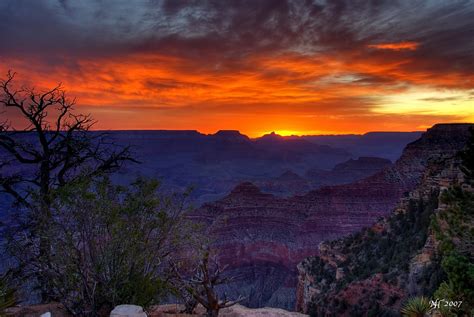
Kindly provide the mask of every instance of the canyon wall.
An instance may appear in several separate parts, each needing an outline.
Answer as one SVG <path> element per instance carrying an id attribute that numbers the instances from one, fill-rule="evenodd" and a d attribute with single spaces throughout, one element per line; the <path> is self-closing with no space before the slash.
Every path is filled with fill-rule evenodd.
<path id="1" fill-rule="evenodd" d="M 429 129 L 420 139 L 407 145 L 401 157 L 395 163 L 372 176 L 354 183 L 336 186 L 326 186 L 303 195 L 286 198 L 279 198 L 261 192 L 253 183 L 243 183 L 238 186 L 226 197 L 213 203 L 206 204 L 189 215 L 194 220 L 205 223 L 214 242 L 212 247 L 218 252 L 221 262 L 229 266 L 229 274 L 236 276 L 237 280 L 226 289 L 229 295 L 241 294 L 248 298 L 245 304 L 255 308 L 267 305 L 293 309 L 296 302 L 297 264 L 307 257 L 320 253 L 318 245 L 323 241 L 345 236 L 370 226 L 378 219 L 389 214 L 401 199 L 406 198 L 413 189 L 422 182 L 426 168 L 431 162 L 452 156 L 464 146 L 468 136 L 468 124 L 440 124 Z"/>
<path id="2" fill-rule="evenodd" d="M 341 316 L 352 316 L 359 313 L 372 311 L 378 316 L 397 311 L 402 301 L 409 296 L 416 296 L 433 290 L 439 278 L 439 263 L 436 263 L 436 241 L 429 228 L 432 215 L 443 210 L 444 206 L 439 201 L 441 192 L 452 184 L 463 184 L 463 174 L 459 168 L 459 158 L 457 154 L 465 145 L 469 137 L 468 125 L 437 125 L 430 129 L 418 140 L 407 147 L 392 174 L 401 180 L 405 180 L 406 188 L 413 187 L 407 195 L 403 195 L 391 212 L 368 228 L 345 238 L 332 241 L 323 241 L 318 248 L 318 255 L 307 258 L 298 265 L 298 277 L 296 309 L 316 316 L 330 314 Z M 418 180 L 406 177 L 411 173 L 415 173 Z"/>

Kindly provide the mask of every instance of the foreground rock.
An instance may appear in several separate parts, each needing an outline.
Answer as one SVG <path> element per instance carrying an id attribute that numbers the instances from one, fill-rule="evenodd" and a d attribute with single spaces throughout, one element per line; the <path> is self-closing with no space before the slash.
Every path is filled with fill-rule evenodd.
<path id="1" fill-rule="evenodd" d="M 219 315 L 223 317 L 241 317 L 245 316 L 250 317 L 258 317 L 262 316 L 269 317 L 302 317 L 306 315 L 300 313 L 287 311 L 282 309 L 264 307 L 266 308 L 251 309 L 240 305 L 236 305 L 225 309 Z"/>
<path id="2" fill-rule="evenodd" d="M 71 316 L 61 304 L 57 303 L 48 303 L 50 304 L 45 304 L 25 306 L 18 306 L 9 308 L 5 310 L 6 316 L 19 317 L 36 317 L 45 315 L 49 313 L 53 317 L 69 317 Z"/>
<path id="3" fill-rule="evenodd" d="M 134 305 L 120 305 L 115 307 L 112 311 L 110 315 L 110 317 L 147 317 L 147 315 L 144 311 L 142 307 Z"/>
<path id="4" fill-rule="evenodd" d="M 204 317 L 206 312 L 202 306 L 197 307 L 194 314 L 187 314 L 179 313 L 184 309 L 184 305 L 174 304 L 153 306 L 147 309 L 145 313 L 142 307 L 133 305 L 119 305 L 110 313 L 110 317 L 190 317 L 195 316 Z M 264 308 L 252 309 L 238 304 L 231 307 L 223 309 L 219 313 L 219 317 L 303 317 L 307 315 L 301 313 L 288 311 L 276 308 Z M 7 316 L 22 317 L 36 317 L 48 314 L 53 317 L 72 317 L 66 311 L 62 305 L 55 303 L 50 304 L 36 305 L 21 307 L 14 307 L 7 310 Z"/>
<path id="5" fill-rule="evenodd" d="M 304 314 L 296 312 L 292 312 L 277 308 L 270 308 L 266 307 L 264 308 L 252 309 L 238 304 L 228 308 L 222 309 L 219 313 L 219 317 L 289 317 L 300 317 L 309 316 Z M 184 314 L 178 313 L 184 308 L 180 305 L 160 305 L 150 309 L 149 317 L 168 317 L 175 316 L 179 317 L 194 316 L 205 316 L 205 311 L 202 307 L 198 307 L 195 314 L 192 315 L 188 314 Z"/>

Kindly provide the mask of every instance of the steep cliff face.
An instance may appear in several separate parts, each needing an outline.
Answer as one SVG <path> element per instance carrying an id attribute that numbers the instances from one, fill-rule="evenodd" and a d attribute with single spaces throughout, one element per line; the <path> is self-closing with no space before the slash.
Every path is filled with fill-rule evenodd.
<path id="1" fill-rule="evenodd" d="M 444 207 L 439 204 L 439 195 L 441 191 L 452 184 L 462 183 L 463 175 L 459 168 L 459 159 L 456 155 L 465 145 L 469 137 L 468 125 L 437 125 L 430 129 L 418 140 L 408 145 L 403 154 L 394 167 L 385 171 L 386 181 L 400 188 L 411 189 L 408 194 L 402 197 L 393 212 L 375 223 L 370 227 L 348 237 L 319 244 L 318 255 L 306 259 L 298 265 L 298 282 L 296 306 L 297 310 L 308 312 L 314 316 L 324 316 L 328 314 L 336 314 L 340 316 L 353 316 L 363 312 L 370 312 L 378 316 L 390 315 L 390 310 L 397 310 L 402 300 L 408 296 L 430 293 L 434 291 L 441 279 L 435 240 L 430 228 L 430 219 L 433 213 L 438 212 Z"/>
<path id="2" fill-rule="evenodd" d="M 468 125 L 437 125 L 430 129 L 418 140 L 408 145 L 400 159 L 393 165 L 370 177 L 351 184 L 324 187 L 306 194 L 285 199 L 262 193 L 257 187 L 250 183 L 244 183 L 235 188 L 227 197 L 214 203 L 206 204 L 192 213 L 191 218 L 207 224 L 210 236 L 214 238 L 214 247 L 218 252 L 223 263 L 229 265 L 229 273 L 238 277 L 237 281 L 228 287 L 228 293 L 249 296 L 245 304 L 253 307 L 269 305 L 287 308 L 294 308 L 296 298 L 297 264 L 307 257 L 318 254 L 321 250 L 318 246 L 320 242 L 348 235 L 371 225 L 379 218 L 388 215 L 403 197 L 407 203 L 408 193 L 421 183 L 432 181 L 437 184 L 437 180 L 427 176 L 426 169 L 430 164 L 452 156 L 464 146 L 468 136 Z M 305 287 L 298 289 L 298 308 L 305 308 L 315 290 L 309 276 L 302 278 L 305 273 L 300 271 L 300 286 L 306 283 Z M 341 276 L 345 273 L 335 269 L 334 275 Z"/>

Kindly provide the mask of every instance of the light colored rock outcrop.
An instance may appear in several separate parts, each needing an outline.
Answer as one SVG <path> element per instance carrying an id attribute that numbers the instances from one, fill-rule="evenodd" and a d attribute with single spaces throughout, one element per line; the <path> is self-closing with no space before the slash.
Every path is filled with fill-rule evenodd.
<path id="1" fill-rule="evenodd" d="M 134 305 L 120 305 L 115 307 L 112 311 L 110 315 L 110 317 L 147 317 L 147 315 L 144 311 L 142 307 Z"/>
<path id="2" fill-rule="evenodd" d="M 220 312 L 219 316 L 224 317 L 284 317 L 301 317 L 308 316 L 297 312 L 292 312 L 281 309 L 275 308 L 267 308 L 269 307 L 254 309 L 248 308 L 244 306 L 240 305 L 235 305 L 228 308 L 224 309 Z"/>

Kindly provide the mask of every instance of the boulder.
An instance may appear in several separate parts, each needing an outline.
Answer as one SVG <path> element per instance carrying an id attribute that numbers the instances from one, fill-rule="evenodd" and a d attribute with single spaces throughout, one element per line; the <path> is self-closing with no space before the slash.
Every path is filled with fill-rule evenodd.
<path id="1" fill-rule="evenodd" d="M 296 312 L 292 312 L 277 308 L 271 308 L 267 307 L 261 308 L 248 308 L 244 306 L 238 304 L 228 308 L 222 309 L 219 314 L 219 316 L 226 317 L 302 317 L 309 316 L 304 314 Z"/>
<path id="2" fill-rule="evenodd" d="M 142 307 L 134 305 L 120 305 L 115 307 L 112 311 L 110 315 L 110 317 L 147 317 L 147 315 L 144 311 Z"/>

